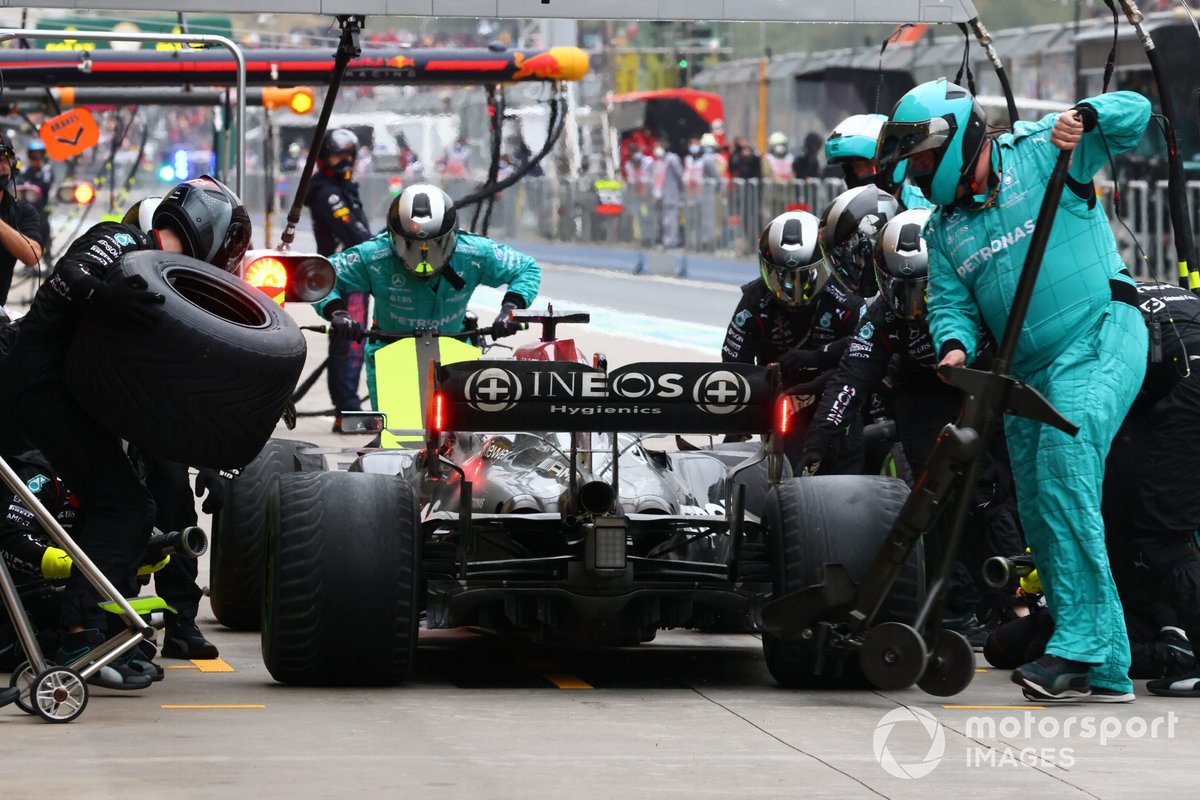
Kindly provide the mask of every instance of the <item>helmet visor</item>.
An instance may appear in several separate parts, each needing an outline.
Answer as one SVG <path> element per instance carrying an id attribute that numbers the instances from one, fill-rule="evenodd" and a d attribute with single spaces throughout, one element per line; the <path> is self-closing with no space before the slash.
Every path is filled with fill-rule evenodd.
<path id="1" fill-rule="evenodd" d="M 821 244 L 826 259 L 847 289 L 852 292 L 866 297 L 875 294 L 872 245 L 866 237 L 860 234 L 855 234 L 829 251 Z"/>
<path id="2" fill-rule="evenodd" d="M 394 250 L 405 268 L 416 277 L 425 280 L 432 279 L 449 261 L 456 245 L 456 234 L 452 231 L 443 236 L 435 239 L 409 239 L 393 233 L 391 239 Z"/>
<path id="3" fill-rule="evenodd" d="M 927 277 L 906 279 L 888 275 L 880 274 L 878 278 L 881 292 L 891 307 L 899 317 L 911 321 L 922 320 L 926 316 L 927 291 L 928 281 Z"/>
<path id="4" fill-rule="evenodd" d="M 811 264 L 792 267 L 777 267 L 766 260 L 760 258 L 760 268 L 764 281 L 770 290 L 779 300 L 792 307 L 805 306 L 812 303 L 828 281 L 830 270 L 824 259 Z"/>
<path id="5" fill-rule="evenodd" d="M 889 122 L 884 125 L 880 134 L 877 158 L 878 171 L 885 172 L 893 168 L 901 161 L 921 152 L 934 151 L 944 147 L 953 135 L 952 125 L 944 118 L 936 117 L 931 119 L 915 122 Z"/>

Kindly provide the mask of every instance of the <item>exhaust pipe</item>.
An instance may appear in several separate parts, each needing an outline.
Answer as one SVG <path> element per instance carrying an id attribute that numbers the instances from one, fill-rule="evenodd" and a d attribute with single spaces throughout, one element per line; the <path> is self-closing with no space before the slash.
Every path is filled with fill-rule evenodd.
<path id="1" fill-rule="evenodd" d="M 616 493 L 611 485 L 602 481 L 588 481 L 577 490 L 576 499 L 579 506 L 585 512 L 594 516 L 607 514 L 612 511 L 616 498 Z"/>

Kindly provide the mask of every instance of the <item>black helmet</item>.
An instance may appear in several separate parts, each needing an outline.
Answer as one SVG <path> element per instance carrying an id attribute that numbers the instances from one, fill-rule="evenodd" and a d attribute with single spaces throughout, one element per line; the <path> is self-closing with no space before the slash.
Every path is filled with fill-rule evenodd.
<path id="1" fill-rule="evenodd" d="M 922 208 L 902 212 L 885 225 L 877 240 L 875 266 L 881 294 L 899 317 L 912 321 L 923 319 L 926 313 L 926 293 L 928 282 L 928 251 L 921 231 L 930 215 L 930 209 Z"/>
<path id="2" fill-rule="evenodd" d="M 456 245 L 456 227 L 457 215 L 453 200 L 441 189 L 430 184 L 415 184 L 406 188 L 393 201 L 388 211 L 387 226 L 393 248 L 405 268 L 417 278 L 431 279 L 448 263 Z"/>
<path id="3" fill-rule="evenodd" d="M 152 216 L 153 227 L 170 229 L 181 237 L 185 254 L 231 272 L 236 272 L 237 267 L 248 246 L 252 230 L 251 221 L 240 200 L 229 188 L 211 176 L 206 175 L 177 184 L 161 201 Z"/>
<path id="4" fill-rule="evenodd" d="M 327 132 L 322 141 L 318 154 L 321 171 L 330 177 L 334 177 L 336 173 L 345 172 L 344 176 L 347 180 L 352 174 L 352 166 L 357 156 L 359 144 L 358 138 L 351 130 L 339 128 Z M 338 154 L 346 155 L 350 157 L 336 166 L 329 164 L 329 159 Z"/>
<path id="5" fill-rule="evenodd" d="M 818 243 L 818 219 L 806 211 L 791 211 L 778 216 L 767 225 L 760 236 L 758 250 L 761 276 L 765 284 L 778 299 L 790 307 L 800 307 L 812 304 L 831 276 L 831 272 L 822 255 Z"/>
<path id="6" fill-rule="evenodd" d="M 820 241 L 823 254 L 836 275 L 848 290 L 864 297 L 870 297 L 877 292 L 872 264 L 875 240 L 879 232 L 888 221 L 900 211 L 898 201 L 891 195 L 873 185 L 866 185 L 850 189 L 837 196 L 824 213 L 821 223 Z"/>

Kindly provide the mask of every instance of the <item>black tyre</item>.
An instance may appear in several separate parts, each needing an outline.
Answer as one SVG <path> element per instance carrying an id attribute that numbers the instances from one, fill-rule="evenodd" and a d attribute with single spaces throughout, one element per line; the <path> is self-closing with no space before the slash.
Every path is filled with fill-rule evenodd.
<path id="1" fill-rule="evenodd" d="M 900 480 L 878 476 L 843 475 L 810 477 L 783 481 L 766 496 L 765 521 L 773 543 L 774 597 L 779 597 L 819 583 L 825 563 L 843 563 L 854 581 L 862 580 L 907 497 L 909 489 Z M 842 663 L 826 663 L 820 676 L 814 676 L 816 648 L 806 640 L 784 641 L 763 633 L 763 647 L 768 669 L 779 684 L 786 687 L 827 688 L 847 688 L 865 685 L 855 655 L 836 651 L 832 655 Z M 919 543 L 888 598 L 877 621 L 894 620 L 911 622 L 924 595 L 923 548 Z"/>
<path id="2" fill-rule="evenodd" d="M 214 516 L 210 549 L 210 602 L 215 616 L 222 625 L 237 630 L 258 630 L 261 623 L 262 595 L 265 571 L 265 529 L 267 494 L 272 483 L 279 475 L 296 471 L 300 449 L 315 447 L 311 443 L 271 438 L 257 456 L 227 485 L 224 508 Z"/>
<path id="3" fill-rule="evenodd" d="M 112 326 L 96 313 L 85 315 L 71 345 L 67 371 L 69 389 L 99 423 L 156 456 L 198 467 L 239 468 L 252 460 L 270 437 L 294 389 L 305 360 L 306 345 L 298 326 L 280 306 L 235 276 L 197 260 L 156 250 L 128 254 L 107 276 L 113 282 L 137 275 L 165 299 L 162 318 L 150 331 L 139 335 Z"/>
<path id="4" fill-rule="evenodd" d="M 279 682 L 304 685 L 385 685 L 403 682 L 411 670 L 417 638 L 420 537 L 419 507 L 412 487 L 396 477 L 346 472 L 325 472 L 281 475 L 270 494 L 267 520 L 268 542 L 266 590 L 264 594 L 262 650 L 267 669 Z"/>

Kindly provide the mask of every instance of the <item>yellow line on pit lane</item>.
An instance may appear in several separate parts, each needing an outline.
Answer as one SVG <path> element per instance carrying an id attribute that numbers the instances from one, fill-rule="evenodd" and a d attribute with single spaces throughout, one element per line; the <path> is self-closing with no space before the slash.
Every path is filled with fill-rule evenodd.
<path id="1" fill-rule="evenodd" d="M 185 664 L 183 665 L 168 665 L 164 668 L 169 669 L 199 669 L 198 665 L 192 664 Z"/>
<path id="2" fill-rule="evenodd" d="M 1027 705 L 943 705 L 942 709 L 958 710 L 1046 710 L 1045 706 L 1025 704 Z"/>
<path id="3" fill-rule="evenodd" d="M 161 709 L 177 710 L 218 709 L 265 709 L 266 705 L 254 704 L 237 705 L 233 704 L 215 704 L 211 705 L 160 705 Z"/>
<path id="4" fill-rule="evenodd" d="M 202 672 L 207 673 L 231 673 L 237 671 L 220 657 L 215 659 L 191 659 L 192 664 Z"/>
<path id="5" fill-rule="evenodd" d="M 544 677 L 561 689 L 592 689 L 594 687 L 575 676 L 569 674 L 559 673 L 545 673 Z"/>

